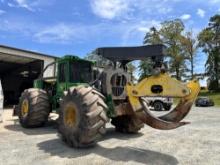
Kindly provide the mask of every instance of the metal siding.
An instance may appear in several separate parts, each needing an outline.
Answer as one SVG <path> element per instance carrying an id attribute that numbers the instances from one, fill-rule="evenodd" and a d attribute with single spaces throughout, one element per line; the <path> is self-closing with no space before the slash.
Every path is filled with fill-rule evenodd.
<path id="1" fill-rule="evenodd" d="M 0 46 L 0 61 L 5 61 L 18 63 L 23 64 L 30 62 L 35 60 L 35 59 L 44 61 L 44 67 L 45 67 L 49 64 L 55 61 L 56 57 L 52 57 L 40 54 L 41 53 L 37 54 L 36 52 L 32 52 L 34 53 L 24 50 L 23 52 L 22 50 L 8 47 Z M 44 77 L 50 77 L 54 76 L 54 69 L 56 69 L 52 66 L 44 72 Z"/>

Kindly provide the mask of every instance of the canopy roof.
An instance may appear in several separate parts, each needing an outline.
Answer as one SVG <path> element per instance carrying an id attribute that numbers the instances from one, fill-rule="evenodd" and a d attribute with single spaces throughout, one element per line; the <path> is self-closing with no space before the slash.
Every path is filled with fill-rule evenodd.
<path id="1" fill-rule="evenodd" d="M 114 62 L 118 61 L 124 63 L 125 63 L 136 60 L 144 60 L 151 57 L 152 58 L 163 59 L 163 58 L 166 54 L 166 47 L 163 45 L 144 45 L 146 46 L 130 47 L 107 47 L 97 48 L 96 50 L 96 54 L 97 54 Z"/>

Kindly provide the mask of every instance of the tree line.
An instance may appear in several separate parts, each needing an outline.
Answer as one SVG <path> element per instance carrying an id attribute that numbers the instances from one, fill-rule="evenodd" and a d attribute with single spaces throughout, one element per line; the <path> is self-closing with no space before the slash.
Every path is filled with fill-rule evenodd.
<path id="1" fill-rule="evenodd" d="M 208 25 L 196 36 L 192 30 L 186 32 L 184 24 L 180 19 L 178 19 L 162 22 L 160 28 L 152 27 L 150 29 L 146 34 L 144 38 L 143 44 L 146 45 L 159 44 L 163 44 L 167 47 L 168 59 L 169 70 L 170 74 L 174 76 L 179 80 L 188 79 L 192 79 L 199 74 L 195 74 L 195 59 L 196 55 L 199 59 L 198 49 L 202 50 L 207 56 L 207 60 L 205 66 L 205 73 L 201 73 L 203 75 L 208 77 L 209 85 L 209 90 L 219 90 L 220 86 L 219 84 L 220 78 L 220 15 L 218 14 L 210 18 Z M 149 75 L 152 69 L 152 61 L 148 59 L 149 60 L 141 61 L 138 67 L 140 75 L 140 79 Z"/>
<path id="2" fill-rule="evenodd" d="M 171 75 L 175 77 L 179 80 L 188 80 L 203 75 L 208 77 L 209 85 L 209 90 L 220 90 L 220 84 L 219 86 L 220 78 L 220 15 L 217 14 L 210 18 L 208 25 L 200 32 L 196 36 L 193 30 L 187 31 L 183 22 L 179 19 L 171 20 L 162 22 L 160 28 L 152 27 L 149 30 L 145 35 L 143 41 L 143 45 L 164 44 L 167 48 L 167 53 L 168 57 L 166 59 L 168 66 L 168 70 Z M 133 78 L 135 78 L 134 73 L 137 69 L 139 73 L 139 80 L 151 75 L 153 68 L 152 69 L 153 63 L 151 59 L 147 59 L 139 62 L 138 67 L 130 62 L 127 66 L 128 70 L 131 74 Z M 199 58 L 200 54 L 199 55 L 198 50 L 202 50 L 207 56 L 207 60 L 205 66 L 205 73 L 195 73 L 195 63 L 196 59 L 195 57 Z M 109 61 L 93 53 L 86 56 L 86 59 L 95 60 L 101 66 L 107 65 Z"/>

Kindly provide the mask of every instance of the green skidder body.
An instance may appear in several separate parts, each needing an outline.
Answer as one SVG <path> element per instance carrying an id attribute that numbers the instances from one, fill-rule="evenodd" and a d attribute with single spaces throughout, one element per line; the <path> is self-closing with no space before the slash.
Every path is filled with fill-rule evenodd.
<path id="1" fill-rule="evenodd" d="M 100 93 L 102 91 L 95 88 L 96 79 L 94 69 L 94 62 L 81 59 L 79 57 L 67 55 L 61 58 L 57 58 L 55 62 L 46 66 L 39 78 L 34 81 L 33 88 L 24 90 L 20 98 L 19 105 L 15 109 L 17 112 L 21 125 L 26 128 L 38 127 L 42 126 L 46 123 L 51 112 L 55 112 L 59 114 L 58 124 L 59 126 L 59 132 L 63 140 L 69 145 L 75 147 L 83 147 L 93 145 L 105 132 L 105 125 L 109 120 L 106 114 L 113 114 L 108 112 L 108 105 L 107 107 L 105 96 Z M 52 66 L 56 69 L 54 77 L 44 77 L 44 72 Z"/>
<path id="2" fill-rule="evenodd" d="M 147 45 L 139 47 L 121 47 L 99 48 L 94 52 L 104 60 L 105 65 L 99 65 L 104 67 L 99 67 L 93 62 L 74 56 L 65 56 L 61 58 L 57 58 L 55 62 L 47 65 L 39 78 L 35 80 L 33 88 L 27 89 L 21 94 L 19 105 L 15 107 L 21 125 L 26 128 L 43 126 L 47 121 L 50 113 L 55 112 L 59 114 L 58 123 L 59 132 L 62 138 L 69 146 L 76 147 L 86 147 L 95 144 L 98 140 L 106 131 L 105 124 L 111 120 L 111 125 L 114 125 L 116 130 L 125 133 L 136 133 L 142 128 L 145 123 L 154 128 L 163 130 L 174 129 L 187 123 L 181 121 L 190 110 L 193 103 L 199 92 L 199 85 L 197 81 L 188 82 L 187 86 L 169 77 L 163 64 L 163 61 L 166 50 L 163 45 Z M 158 118 L 153 116 L 149 111 L 148 105 L 147 96 L 174 97 L 180 97 L 181 101 L 173 111 Z M 131 73 L 129 73 L 127 64 L 134 60 L 144 60 L 151 57 L 154 61 L 155 75 L 145 78 L 135 85 L 132 81 Z M 45 71 L 50 71 L 52 65 L 55 68 L 54 77 L 45 77 Z M 171 88 L 175 89 L 172 92 Z"/>

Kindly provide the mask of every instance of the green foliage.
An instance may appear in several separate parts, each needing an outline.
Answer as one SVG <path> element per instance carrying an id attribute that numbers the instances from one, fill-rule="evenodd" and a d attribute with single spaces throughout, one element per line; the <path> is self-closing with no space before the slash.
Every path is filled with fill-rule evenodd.
<path id="1" fill-rule="evenodd" d="M 213 92 L 201 90 L 201 93 L 200 91 L 199 96 L 206 97 L 208 97 L 214 101 L 215 105 L 216 106 L 220 107 L 220 92 Z"/>
<path id="2" fill-rule="evenodd" d="M 188 70 L 186 66 L 186 59 L 190 59 L 192 63 L 192 65 L 191 66 L 193 66 L 193 59 L 191 55 L 195 53 L 190 51 L 190 55 L 185 53 L 191 41 L 193 45 L 195 41 L 189 40 L 192 38 L 183 36 L 184 26 L 183 22 L 178 19 L 174 19 L 176 20 L 166 21 L 162 23 L 161 22 L 161 26 L 160 30 L 158 30 L 154 27 L 150 28 L 149 32 L 146 33 L 143 43 L 147 45 L 156 44 L 164 44 L 167 48 L 167 52 L 169 56 L 168 61 L 169 67 L 169 71 L 174 74 L 179 81 L 184 75 L 185 77 Z M 148 60 L 147 61 L 141 62 L 139 66 L 140 74 L 140 78 L 141 80 L 144 76 L 148 76 L 152 69 L 152 61 Z M 183 40 L 185 44 L 185 48 L 183 45 Z M 193 68 L 191 67 L 192 72 L 193 74 Z"/>
<path id="3" fill-rule="evenodd" d="M 147 32 L 144 38 L 144 42 L 143 43 L 147 45 L 156 44 L 163 44 L 167 47 L 167 51 L 169 58 L 167 58 L 169 66 L 169 72 L 173 75 L 178 79 L 180 80 L 184 78 L 185 79 L 193 79 L 195 75 L 194 74 L 194 69 L 195 57 L 197 52 L 198 46 L 197 38 L 195 37 L 194 36 L 192 31 L 188 31 L 188 32 L 185 31 L 185 27 L 182 21 L 178 19 L 167 21 L 161 23 L 161 27 L 159 30 L 154 27 L 150 28 L 149 32 Z M 141 78 L 149 74 L 150 69 L 151 71 L 150 65 L 151 67 L 152 62 L 148 61 L 145 61 L 140 63 L 139 67 L 140 73 Z M 187 64 L 191 64 L 189 66 L 185 65 Z"/>
<path id="4" fill-rule="evenodd" d="M 220 86 L 218 82 L 219 82 L 220 78 L 220 15 L 218 15 L 218 14 L 212 17 L 211 17 L 207 28 L 203 29 L 200 33 L 198 37 L 199 43 L 199 45 L 208 56 L 205 67 L 206 67 L 206 75 L 208 75 L 210 83 L 215 85 L 211 85 L 211 88 L 215 88 L 212 90 L 219 90 Z"/>
<path id="5" fill-rule="evenodd" d="M 153 70 L 153 63 L 151 59 L 150 58 L 142 61 L 141 60 L 138 67 L 139 73 L 139 81 L 140 81 L 145 78 L 150 76 Z"/>
<path id="6" fill-rule="evenodd" d="M 136 67 L 132 62 L 130 62 L 126 65 L 127 67 L 128 74 L 129 72 L 131 76 L 131 80 L 133 81 L 137 80 L 136 79 L 134 75 L 134 71 L 135 72 L 137 68 Z"/>
<path id="7" fill-rule="evenodd" d="M 162 26 L 160 30 L 161 39 L 162 39 L 164 45 L 166 45 L 168 50 L 167 50 L 169 55 L 170 55 L 169 65 L 170 69 L 170 72 L 175 74 L 176 78 L 180 80 L 183 77 L 186 70 L 186 66 L 185 61 L 186 57 L 182 46 L 182 40 L 183 36 L 182 34 L 184 30 L 184 25 L 182 21 L 178 19 L 174 19 L 176 20 L 166 21 L 161 24 Z"/>
<path id="8" fill-rule="evenodd" d="M 218 87 L 218 82 L 215 80 L 211 81 L 210 82 L 208 88 L 208 90 L 213 91 L 220 91 Z"/>
<path id="9" fill-rule="evenodd" d="M 150 28 L 149 32 L 147 32 L 144 38 L 144 42 L 143 43 L 147 45 L 158 44 L 164 44 L 167 48 L 167 52 L 169 56 L 169 71 L 174 74 L 179 81 L 183 76 L 187 76 L 185 74 L 188 70 L 185 63 L 187 58 L 189 59 L 190 55 L 187 56 L 185 53 L 185 50 L 183 46 L 183 39 L 186 44 L 185 48 L 188 46 L 190 37 L 185 37 L 182 35 L 184 30 L 184 25 L 182 21 L 178 19 L 174 19 L 176 20 L 166 21 L 162 23 L 161 22 L 161 26 L 160 30 L 158 30 L 154 27 Z M 140 74 L 140 79 L 150 74 L 152 70 L 152 61 L 148 60 L 140 62 L 139 68 Z M 193 59 L 191 60 L 193 64 Z"/>
<path id="10" fill-rule="evenodd" d="M 85 59 L 87 60 L 94 61 L 96 62 L 96 66 L 100 67 L 104 67 L 110 65 L 111 63 L 111 61 L 101 56 L 97 55 L 95 51 L 92 52 L 86 55 Z"/>
<path id="11" fill-rule="evenodd" d="M 161 37 L 159 32 L 155 27 L 151 27 L 149 31 L 150 32 L 147 32 L 144 38 L 143 44 L 146 45 L 161 44 L 162 44 L 162 42 Z"/>
<path id="12" fill-rule="evenodd" d="M 139 72 L 139 81 L 143 80 L 142 79 L 151 75 L 153 70 L 153 62 L 150 58 L 143 61 L 140 61 L 138 68 Z M 159 31 L 154 27 L 150 28 L 149 32 L 147 32 L 144 38 L 143 44 L 145 45 L 162 44 L 162 41 L 160 37 Z"/>
<path id="13" fill-rule="evenodd" d="M 191 76 L 190 80 L 191 79 L 195 78 L 194 77 L 194 64 L 197 48 L 198 50 L 198 47 L 196 39 L 193 35 L 193 33 L 191 30 L 190 32 L 186 32 L 184 36 L 182 36 L 181 41 L 181 42 L 183 49 L 185 55 L 187 60 L 190 62 L 190 70 L 189 68 Z"/>

